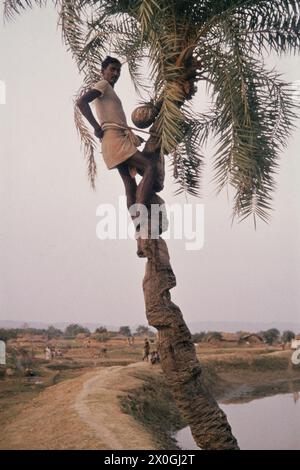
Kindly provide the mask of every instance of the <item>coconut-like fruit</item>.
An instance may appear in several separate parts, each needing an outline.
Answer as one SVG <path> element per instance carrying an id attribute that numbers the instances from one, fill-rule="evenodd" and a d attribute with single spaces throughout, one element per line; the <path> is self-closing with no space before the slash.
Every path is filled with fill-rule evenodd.
<path id="1" fill-rule="evenodd" d="M 135 109 L 132 113 L 131 117 L 132 121 L 137 128 L 143 129 L 149 127 L 154 121 L 158 113 L 158 111 L 154 104 L 150 102 L 140 106 Z"/>

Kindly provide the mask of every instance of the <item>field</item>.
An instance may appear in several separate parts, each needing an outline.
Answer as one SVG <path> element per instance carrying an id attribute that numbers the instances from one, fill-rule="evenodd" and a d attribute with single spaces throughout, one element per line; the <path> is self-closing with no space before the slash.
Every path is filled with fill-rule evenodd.
<path id="1" fill-rule="evenodd" d="M 7 374 L 0 379 L 0 449 L 168 449 L 177 448 L 171 433 L 184 425 L 170 394 L 159 364 L 142 363 L 143 347 L 143 338 L 136 338 L 133 345 L 129 345 L 125 337 L 102 342 L 85 338 L 51 340 L 51 349 L 59 351 L 60 355 L 49 360 L 45 360 L 45 339 L 36 337 L 24 336 L 8 342 Z M 195 347 L 203 370 L 203 380 L 218 399 L 226 402 L 251 400 L 254 396 L 264 396 L 300 389 L 300 369 L 290 364 L 291 351 L 263 345 L 246 346 L 200 343 Z"/>

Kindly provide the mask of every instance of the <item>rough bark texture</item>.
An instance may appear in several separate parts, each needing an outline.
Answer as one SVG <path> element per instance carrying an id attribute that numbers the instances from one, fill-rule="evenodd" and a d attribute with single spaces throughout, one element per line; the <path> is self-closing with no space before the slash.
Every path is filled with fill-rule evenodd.
<path id="1" fill-rule="evenodd" d="M 225 414 L 219 407 L 215 400 L 201 382 L 201 368 L 197 358 L 195 348 L 188 328 L 184 321 L 179 307 L 172 302 L 169 290 L 176 285 L 176 279 L 170 264 L 168 249 L 165 241 L 161 238 L 147 240 L 147 256 L 146 271 L 143 283 L 147 319 L 150 325 L 156 328 L 159 333 L 159 350 L 162 367 L 177 405 L 184 418 L 189 425 L 196 443 L 201 449 L 232 450 L 238 450 L 238 444 L 232 433 Z"/>
<path id="2" fill-rule="evenodd" d="M 179 410 L 190 427 L 196 443 L 201 449 L 232 450 L 240 449 L 225 415 L 201 381 L 201 369 L 192 340 L 191 335 L 178 306 L 171 301 L 170 289 L 176 285 L 176 279 L 170 263 L 168 249 L 165 241 L 159 236 L 168 226 L 161 221 L 154 231 L 158 237 L 153 239 L 153 225 L 149 211 L 148 227 L 146 224 L 146 239 L 138 239 L 138 255 L 147 258 L 146 269 L 143 285 L 147 319 L 150 325 L 157 329 L 159 341 L 158 347 L 161 359 L 161 365 Z M 165 173 L 164 157 L 161 153 L 158 139 L 156 135 L 156 122 L 150 130 L 151 135 L 145 146 L 144 151 L 149 157 L 157 159 L 154 191 L 158 192 L 163 189 Z M 158 204 L 163 207 L 164 202 L 157 194 L 153 193 L 149 203 Z M 152 228 L 152 238 L 148 229 Z"/>

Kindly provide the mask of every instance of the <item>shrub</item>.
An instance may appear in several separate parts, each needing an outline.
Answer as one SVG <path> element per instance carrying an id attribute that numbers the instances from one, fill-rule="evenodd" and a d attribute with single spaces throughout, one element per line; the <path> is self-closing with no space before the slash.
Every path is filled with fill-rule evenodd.
<path id="1" fill-rule="evenodd" d="M 82 333 L 89 334 L 90 332 L 88 329 L 78 324 L 71 324 L 66 327 L 64 334 L 65 337 L 73 338 L 77 336 L 78 334 Z"/>

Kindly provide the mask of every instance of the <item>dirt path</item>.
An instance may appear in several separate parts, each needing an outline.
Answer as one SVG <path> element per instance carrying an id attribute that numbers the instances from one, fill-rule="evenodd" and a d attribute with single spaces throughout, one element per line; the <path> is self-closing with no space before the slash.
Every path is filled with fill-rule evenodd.
<path id="1" fill-rule="evenodd" d="M 141 380 L 132 376 L 150 366 L 145 363 L 136 363 L 128 366 L 116 366 L 98 369 L 71 380 L 63 382 L 48 388 L 26 405 L 19 416 L 0 430 L 0 449 L 110 449 L 114 450 L 125 449 L 156 449 L 149 433 L 130 416 L 123 413 L 120 409 L 118 397 L 129 390 L 135 388 L 141 384 Z"/>

